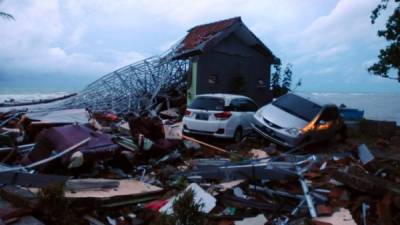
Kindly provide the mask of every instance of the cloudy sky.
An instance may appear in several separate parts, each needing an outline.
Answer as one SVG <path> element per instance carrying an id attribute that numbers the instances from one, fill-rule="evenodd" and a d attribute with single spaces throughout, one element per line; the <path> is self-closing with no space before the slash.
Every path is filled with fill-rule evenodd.
<path id="1" fill-rule="evenodd" d="M 196 25 L 237 16 L 241 16 L 245 24 L 285 63 L 291 63 L 294 67 L 294 80 L 302 79 L 303 84 L 298 90 L 306 91 L 331 92 L 400 92 L 400 83 L 368 74 L 366 68 L 376 60 L 379 49 L 385 46 L 385 41 L 376 36 L 376 31 L 384 26 L 385 18 L 380 18 L 377 24 L 371 25 L 369 15 L 379 1 L 375 0 L 207 0 L 190 1 L 180 0 L 5 0 L 0 4 L 0 10 L 13 14 L 17 20 L 13 21 L 0 20 L 0 88 L 24 88 L 28 87 L 70 89 L 80 89 L 97 78 L 120 67 L 164 51 L 172 44 L 184 36 L 188 29 Z"/>

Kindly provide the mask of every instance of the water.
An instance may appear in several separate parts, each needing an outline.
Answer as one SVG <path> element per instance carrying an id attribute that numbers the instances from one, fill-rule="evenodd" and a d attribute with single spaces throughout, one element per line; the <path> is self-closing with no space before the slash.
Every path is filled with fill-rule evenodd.
<path id="1" fill-rule="evenodd" d="M 0 103 L 3 103 L 4 101 L 8 101 L 12 99 L 16 102 L 29 102 L 33 100 L 50 99 L 64 96 L 73 93 L 78 92 L 74 90 L 65 90 L 53 89 L 49 88 L 45 89 L 41 88 L 41 89 L 34 88 L 30 89 L 12 88 L 0 88 Z M 6 112 L 12 109 L 23 110 L 27 108 L 31 111 L 37 111 L 48 110 L 48 108 L 57 108 L 62 105 L 65 100 L 61 100 L 56 102 L 44 104 L 39 104 L 27 106 L 3 107 L 0 108 L 0 112 Z"/>
<path id="2" fill-rule="evenodd" d="M 72 90 L 58 90 L 49 88 L 45 89 L 34 89 L 6 88 L 1 88 L 0 91 L 0 103 L 3 103 L 5 101 L 10 101 L 8 100 L 13 99 L 17 102 L 24 102 L 33 100 L 48 99 L 59 97 L 75 92 Z"/>
<path id="3" fill-rule="evenodd" d="M 365 111 L 364 116 L 369 119 L 391 121 L 396 121 L 399 126 L 400 124 L 400 94 L 390 93 L 307 93 L 314 96 L 336 104 L 337 105 L 344 104 L 348 107 L 353 108 L 357 108 Z M 17 101 L 25 101 L 58 97 L 77 91 L 71 90 L 63 90 L 41 89 L 2 89 L 0 91 L 0 102 L 13 98 Z"/>
<path id="4" fill-rule="evenodd" d="M 350 108 L 356 108 L 364 110 L 364 117 L 368 119 L 379 120 L 392 121 L 396 121 L 399 126 L 400 124 L 400 94 L 386 93 L 311 93 L 312 96 L 323 98 L 337 105 L 344 104 Z"/>

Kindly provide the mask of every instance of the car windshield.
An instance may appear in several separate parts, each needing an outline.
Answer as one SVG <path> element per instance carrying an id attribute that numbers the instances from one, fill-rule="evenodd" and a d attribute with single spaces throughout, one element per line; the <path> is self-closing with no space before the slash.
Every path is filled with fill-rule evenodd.
<path id="1" fill-rule="evenodd" d="M 288 94 L 281 97 L 280 97 L 275 101 L 272 104 L 277 107 L 289 113 L 305 120 L 309 122 L 310 121 L 318 114 L 322 107 L 306 99 L 296 95 L 292 94 Z"/>
<path id="2" fill-rule="evenodd" d="M 198 97 L 190 104 L 189 108 L 192 109 L 211 110 L 216 111 L 220 111 L 224 110 L 225 106 L 224 102 L 225 103 L 224 99 L 220 98 L 203 96 L 202 97 Z"/>

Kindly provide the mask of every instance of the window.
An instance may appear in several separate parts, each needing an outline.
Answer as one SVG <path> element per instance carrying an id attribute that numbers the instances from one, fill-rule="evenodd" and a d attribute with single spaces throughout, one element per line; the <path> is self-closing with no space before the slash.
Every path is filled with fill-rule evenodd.
<path id="1" fill-rule="evenodd" d="M 306 99 L 296 95 L 292 94 L 288 94 L 283 96 L 281 96 L 271 104 L 289 113 L 305 120 L 309 122 L 320 112 L 321 108 L 322 107 Z"/>
<path id="2" fill-rule="evenodd" d="M 204 97 L 198 97 L 194 99 L 194 100 L 189 107 L 189 109 L 193 109 L 210 110 L 220 111 L 224 110 L 225 101 L 221 98 L 211 97 L 202 96 Z"/>
<path id="3" fill-rule="evenodd" d="M 217 82 L 217 75 L 213 74 L 211 75 L 209 75 L 208 78 L 208 83 L 211 84 L 216 84 Z"/>
<path id="4" fill-rule="evenodd" d="M 230 104 L 229 106 L 229 110 L 233 111 L 244 112 L 255 112 L 258 108 L 258 107 L 255 103 L 250 100 L 246 99 L 233 99 Z"/>
<path id="5" fill-rule="evenodd" d="M 241 104 L 240 99 L 233 99 L 233 101 L 232 99 L 228 108 L 229 111 L 241 111 Z"/>
<path id="6" fill-rule="evenodd" d="M 262 79 L 258 79 L 257 82 L 257 88 L 265 88 L 266 86 L 265 81 Z"/>

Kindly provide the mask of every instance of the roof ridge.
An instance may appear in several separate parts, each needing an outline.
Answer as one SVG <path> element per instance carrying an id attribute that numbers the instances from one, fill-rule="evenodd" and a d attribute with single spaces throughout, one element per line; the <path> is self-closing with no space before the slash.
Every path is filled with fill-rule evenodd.
<path id="1" fill-rule="evenodd" d="M 238 16 L 234 17 L 226 19 L 221 20 L 208 23 L 198 25 L 194 27 L 193 27 L 186 32 L 191 32 L 191 31 L 200 27 L 208 26 L 224 22 L 232 20 L 236 20 L 241 22 L 242 20 L 241 21 L 241 16 Z"/>

